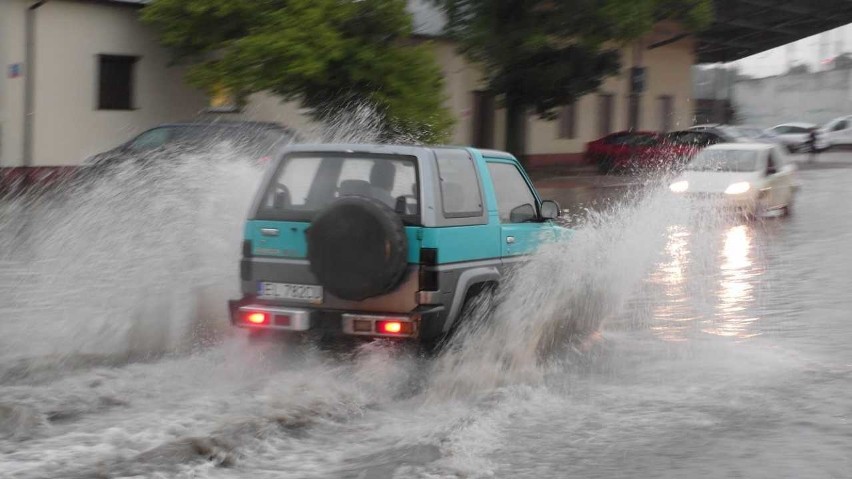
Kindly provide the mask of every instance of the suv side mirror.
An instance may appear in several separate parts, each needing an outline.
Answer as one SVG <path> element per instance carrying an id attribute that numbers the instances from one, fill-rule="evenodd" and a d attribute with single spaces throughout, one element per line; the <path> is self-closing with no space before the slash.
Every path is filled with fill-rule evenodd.
<path id="1" fill-rule="evenodd" d="M 556 201 L 550 200 L 544 200 L 541 205 L 541 215 L 542 219 L 547 220 L 552 220 L 562 216 L 562 211 L 560 205 Z"/>
<path id="2" fill-rule="evenodd" d="M 530 204 L 523 204 L 511 210 L 510 215 L 510 223 L 522 223 L 532 221 L 536 219 L 536 215 L 535 208 Z"/>

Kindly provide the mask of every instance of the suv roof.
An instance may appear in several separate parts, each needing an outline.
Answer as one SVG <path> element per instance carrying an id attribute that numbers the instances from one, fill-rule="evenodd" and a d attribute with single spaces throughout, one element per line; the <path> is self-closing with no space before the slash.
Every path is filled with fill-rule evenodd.
<path id="1" fill-rule="evenodd" d="M 439 146 L 429 145 L 380 144 L 333 143 L 311 144 L 300 143 L 288 145 L 283 151 L 286 152 L 337 152 L 372 153 L 391 154 L 417 156 L 419 154 L 439 149 L 450 149 L 467 150 L 471 148 L 464 146 L 457 146 L 443 145 Z M 496 150 L 484 149 L 478 149 L 483 155 L 496 158 L 513 159 L 512 155 L 506 152 Z"/>

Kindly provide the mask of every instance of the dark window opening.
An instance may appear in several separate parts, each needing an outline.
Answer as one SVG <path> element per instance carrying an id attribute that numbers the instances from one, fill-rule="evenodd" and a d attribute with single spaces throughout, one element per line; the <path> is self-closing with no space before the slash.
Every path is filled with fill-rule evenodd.
<path id="1" fill-rule="evenodd" d="M 493 148 L 494 144 L 495 99 L 493 93 L 486 91 L 473 91 L 473 104 L 472 127 L 473 133 L 472 142 L 473 146 L 481 148 Z"/>
<path id="2" fill-rule="evenodd" d="M 564 139 L 571 139 L 576 137 L 575 114 L 575 103 L 564 106 L 561 110 L 559 116 L 559 122 L 558 137 Z"/>
<path id="3" fill-rule="evenodd" d="M 599 136 L 605 136 L 612 132 L 613 100 L 613 94 L 601 94 L 599 97 L 599 110 L 598 114 L 599 126 Z"/>
<path id="4" fill-rule="evenodd" d="M 98 100 L 98 110 L 130 110 L 134 108 L 133 102 L 134 70 L 138 57 L 118 55 L 99 55 L 98 75 L 99 79 Z"/>
<path id="5" fill-rule="evenodd" d="M 628 95 L 628 117 L 627 122 L 629 130 L 638 130 L 640 126 L 641 108 L 641 96 L 637 94 Z"/>
<path id="6" fill-rule="evenodd" d="M 673 97 L 669 95 L 659 96 L 660 108 L 660 128 L 662 132 L 667 132 L 672 129 L 673 111 Z"/>

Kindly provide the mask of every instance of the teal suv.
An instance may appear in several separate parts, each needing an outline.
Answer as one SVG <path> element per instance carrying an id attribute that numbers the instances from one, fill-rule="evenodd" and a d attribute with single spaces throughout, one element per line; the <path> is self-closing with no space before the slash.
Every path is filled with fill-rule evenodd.
<path id="1" fill-rule="evenodd" d="M 231 324 L 257 332 L 278 331 L 299 334 L 315 332 L 368 337 L 408 338 L 433 343 L 449 333 L 475 298 L 497 286 L 511 268 L 544 243 L 571 233 L 553 222 L 562 214 L 557 202 L 542 201 L 519 162 L 508 153 L 470 148 L 379 145 L 300 145 L 285 148 L 269 165 L 246 222 L 240 273 L 243 298 L 230 301 Z"/>

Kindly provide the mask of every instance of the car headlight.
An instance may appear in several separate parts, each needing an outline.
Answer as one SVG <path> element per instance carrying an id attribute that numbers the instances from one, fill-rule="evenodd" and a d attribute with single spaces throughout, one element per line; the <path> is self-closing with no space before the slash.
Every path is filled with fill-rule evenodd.
<path id="1" fill-rule="evenodd" d="M 746 182 L 737 182 L 729 185 L 725 191 L 725 193 L 730 195 L 741 194 L 749 191 L 751 187 L 750 183 Z"/>
<path id="2" fill-rule="evenodd" d="M 684 192 L 688 190 L 689 185 L 688 181 L 683 180 L 685 181 L 679 181 L 675 182 L 670 185 L 670 189 L 671 191 L 676 193 L 680 193 Z"/>

